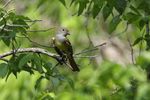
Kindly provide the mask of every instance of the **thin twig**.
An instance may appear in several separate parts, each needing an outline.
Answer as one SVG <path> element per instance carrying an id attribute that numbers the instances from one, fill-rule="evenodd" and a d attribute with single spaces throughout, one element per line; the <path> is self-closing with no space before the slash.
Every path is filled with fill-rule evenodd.
<path id="1" fill-rule="evenodd" d="M 40 20 L 36 19 L 38 20 L 23 20 L 26 22 L 39 22 L 44 20 Z"/>
<path id="2" fill-rule="evenodd" d="M 26 34 L 22 34 L 23 36 L 29 40 L 29 42 L 30 42 L 36 45 L 43 47 L 50 48 L 54 48 L 52 46 L 48 46 L 40 44 L 30 39 Z"/>
<path id="3" fill-rule="evenodd" d="M 94 48 L 85 50 L 75 54 L 73 55 L 79 55 L 85 53 L 91 52 L 94 51 L 99 50 L 98 47 L 105 45 L 106 45 L 106 42 L 99 45 L 96 45 Z"/>
<path id="4" fill-rule="evenodd" d="M 143 40 L 140 42 L 139 49 L 139 57 L 141 54 L 142 48 Z M 142 37 L 144 37 L 145 29 L 142 34 Z"/>
<path id="5" fill-rule="evenodd" d="M 51 30 L 51 29 L 55 29 L 53 28 L 48 28 L 50 29 L 39 30 L 28 30 L 25 32 L 46 32 Z"/>
<path id="6" fill-rule="evenodd" d="M 132 64 L 136 64 L 134 62 L 134 53 L 132 45 L 130 40 L 128 36 L 127 35 L 127 40 L 129 44 L 131 50 L 131 54 Z"/>
<path id="7" fill-rule="evenodd" d="M 13 0 L 10 0 L 7 2 L 6 3 L 3 7 L 4 8 L 8 6 Z"/>
<path id="8" fill-rule="evenodd" d="M 74 56 L 74 58 L 95 58 L 99 56 L 100 55 L 96 55 L 92 56 Z"/>
<path id="9" fill-rule="evenodd" d="M 121 35 L 127 31 L 128 29 L 128 24 L 127 22 L 125 29 L 123 31 L 116 34 L 110 37 L 111 39 L 111 37 L 115 37 Z"/>

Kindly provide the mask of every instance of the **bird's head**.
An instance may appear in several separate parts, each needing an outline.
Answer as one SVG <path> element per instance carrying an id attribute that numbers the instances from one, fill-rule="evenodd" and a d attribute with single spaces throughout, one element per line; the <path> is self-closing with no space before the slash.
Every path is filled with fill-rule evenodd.
<path id="1" fill-rule="evenodd" d="M 57 33 L 57 34 L 61 34 L 66 37 L 68 35 L 70 35 L 69 30 L 65 28 L 59 28 L 58 32 Z"/>

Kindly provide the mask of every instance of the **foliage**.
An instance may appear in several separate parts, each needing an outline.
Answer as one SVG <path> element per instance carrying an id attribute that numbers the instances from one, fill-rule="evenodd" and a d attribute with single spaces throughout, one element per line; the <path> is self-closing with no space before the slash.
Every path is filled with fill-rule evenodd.
<path id="1" fill-rule="evenodd" d="M 29 37 L 29 30 L 34 29 L 39 29 L 39 26 L 31 27 L 30 23 L 34 24 L 36 21 L 33 19 L 26 16 L 25 14 L 21 15 L 14 11 L 10 10 L 10 11 L 4 7 L 0 7 L 0 39 L 2 44 L 10 50 L 16 49 L 11 56 L 6 59 L 1 59 L 0 66 L 0 77 L 8 81 L 12 79 L 12 74 L 17 78 L 21 79 L 21 77 L 24 77 L 23 81 L 34 83 L 31 87 L 26 84 L 21 82 L 17 89 L 17 98 L 13 96 L 9 90 L 11 84 L 8 85 L 8 90 L 3 89 L 3 85 L 0 86 L 1 90 L 8 91 L 5 93 L 0 93 L 9 96 L 2 96 L 2 99 L 15 99 L 24 99 L 27 97 L 30 99 L 37 99 L 46 100 L 44 99 L 52 100 L 56 99 L 65 100 L 73 100 L 71 99 L 80 100 L 85 100 L 92 99 L 96 100 L 103 99 L 112 99 L 119 100 L 117 99 L 145 100 L 149 100 L 150 98 L 149 94 L 150 90 L 149 82 L 150 76 L 150 67 L 149 69 L 150 61 L 150 55 L 148 50 L 150 49 L 150 36 L 149 32 L 150 10 L 150 0 L 70 0 L 59 0 L 55 1 L 47 0 L 37 0 L 34 5 L 28 5 L 24 12 L 28 12 L 33 7 L 39 10 L 38 14 L 41 18 L 41 14 L 53 15 L 52 19 L 58 23 L 62 23 L 63 18 L 70 21 L 69 18 L 64 18 L 66 12 L 61 9 L 63 8 L 71 10 L 73 9 L 73 12 L 77 18 L 93 18 L 93 20 L 99 20 L 99 17 L 102 16 L 104 21 L 108 23 L 108 32 L 110 35 L 114 34 L 120 24 L 124 22 L 128 24 L 133 25 L 139 33 L 137 38 L 135 34 L 131 34 L 131 36 L 135 36 L 135 40 L 131 46 L 141 45 L 143 43 L 143 48 L 144 53 L 140 53 L 142 54 L 136 58 L 136 64 L 131 64 L 123 65 L 117 64 L 113 62 L 108 61 L 104 61 L 100 64 L 90 64 L 89 66 L 89 61 L 85 59 L 80 59 L 78 62 L 82 64 L 81 66 L 81 70 L 79 73 L 67 72 L 66 67 L 60 66 L 62 67 L 55 66 L 57 62 L 50 58 L 38 53 L 30 53 L 32 52 L 24 53 L 17 53 L 17 49 L 25 46 L 23 42 L 25 41 L 17 37 L 23 37 L 28 40 L 27 44 L 33 41 Z M 28 78 L 33 76 L 31 75 L 33 74 L 38 76 L 28 80 L 28 79 L 23 76 L 18 75 L 18 73 L 24 73 L 29 75 Z M 78 30 L 82 30 L 82 26 L 80 24 L 82 19 L 74 22 L 78 23 Z M 35 39 L 38 34 L 33 32 L 32 34 Z M 50 51 L 54 51 L 49 48 L 45 48 Z M 46 36 L 50 32 L 45 32 Z M 22 94 L 26 94 L 25 98 Z M 53 7 L 49 7 L 50 4 Z M 78 43 L 76 40 L 76 46 Z M 81 51 L 80 45 L 79 47 L 80 51 Z M 77 34 L 78 39 L 79 34 Z M 26 45 L 29 47 L 31 45 Z M 95 28 L 92 30 L 96 30 Z M 92 54 L 92 52 L 89 53 Z"/>

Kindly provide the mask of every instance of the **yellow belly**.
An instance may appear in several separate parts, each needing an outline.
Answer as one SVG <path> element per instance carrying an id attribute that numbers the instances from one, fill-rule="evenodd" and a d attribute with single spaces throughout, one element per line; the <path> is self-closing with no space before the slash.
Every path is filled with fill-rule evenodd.
<path id="1" fill-rule="evenodd" d="M 63 51 L 66 51 L 66 46 L 62 43 L 57 41 L 56 45 L 57 47 L 58 48 Z"/>

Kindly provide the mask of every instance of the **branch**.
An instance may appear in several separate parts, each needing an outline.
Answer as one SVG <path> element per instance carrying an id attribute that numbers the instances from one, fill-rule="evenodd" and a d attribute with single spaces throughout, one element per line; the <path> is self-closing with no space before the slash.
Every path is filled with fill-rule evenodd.
<path id="1" fill-rule="evenodd" d="M 19 48 L 21 49 L 17 49 L 4 53 L 5 54 L 0 54 L 0 58 L 2 61 L 4 57 L 5 58 L 6 57 L 14 54 L 14 52 L 17 53 L 23 53 L 27 52 L 38 53 L 48 56 L 57 60 L 57 59 L 59 56 L 48 51 L 40 48 Z"/>
<path id="2" fill-rule="evenodd" d="M 135 64 L 134 61 L 134 50 L 133 50 L 131 42 L 128 36 L 127 35 L 127 40 L 129 44 L 131 51 L 131 55 L 132 63 Z"/>

